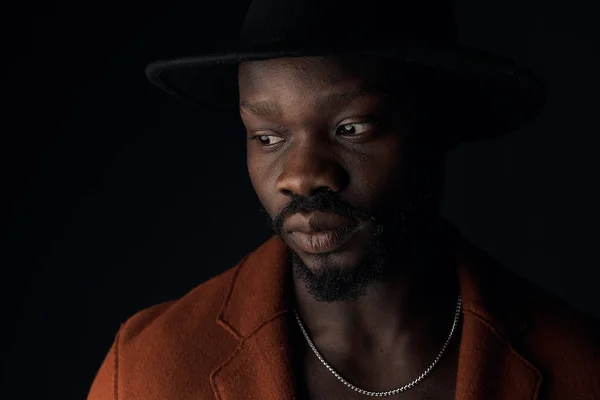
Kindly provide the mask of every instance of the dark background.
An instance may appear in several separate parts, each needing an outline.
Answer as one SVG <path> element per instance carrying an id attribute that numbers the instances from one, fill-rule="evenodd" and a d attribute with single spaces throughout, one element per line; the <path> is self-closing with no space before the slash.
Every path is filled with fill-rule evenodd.
<path id="1" fill-rule="evenodd" d="M 269 237 L 247 174 L 242 122 L 188 106 L 168 97 L 145 80 L 144 67 L 149 61 L 186 55 L 210 48 L 212 38 L 234 35 L 244 11 L 244 2 L 223 1 L 199 6 L 163 2 L 159 9 L 148 3 L 66 2 L 3 2 L 0 18 L 2 92 L 3 190 L 8 230 L 1 279 L 4 329 L 4 392 L 13 393 L 12 398 L 83 399 L 121 323 L 138 310 L 181 296 L 198 284 L 231 266 Z M 449 157 L 445 214 L 462 232 L 505 265 L 552 291 L 583 311 L 600 317 L 598 234 L 600 192 L 598 182 L 600 59 L 596 5 L 590 1 L 459 0 L 456 9 L 462 43 L 503 54 L 534 70 L 548 86 L 549 103 L 543 116 L 527 127 L 502 138 L 460 146 Z"/>

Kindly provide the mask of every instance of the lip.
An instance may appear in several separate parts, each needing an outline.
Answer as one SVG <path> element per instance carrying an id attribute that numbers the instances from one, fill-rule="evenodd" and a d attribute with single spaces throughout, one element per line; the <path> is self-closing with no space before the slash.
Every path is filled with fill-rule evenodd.
<path id="1" fill-rule="evenodd" d="M 350 240 L 359 229 L 359 225 L 345 227 L 334 231 L 322 231 L 309 234 L 297 231 L 291 232 L 290 237 L 301 250 L 307 253 L 314 254 L 327 253 L 337 250 Z"/>
<path id="2" fill-rule="evenodd" d="M 325 232 L 334 232 L 339 230 L 357 226 L 358 224 L 356 220 L 350 217 L 343 216 L 328 212 L 311 212 L 307 214 L 298 213 L 291 216 L 285 221 L 283 228 L 288 233 L 301 233 L 309 235 Z"/>
<path id="3" fill-rule="evenodd" d="M 287 219 L 284 224 L 284 229 L 295 244 L 304 252 L 314 254 L 324 253 L 333 251 L 342 246 L 349 240 L 358 229 L 359 225 L 355 219 L 328 212 L 322 212 L 318 211 L 305 214 L 300 213 L 294 214 Z"/>

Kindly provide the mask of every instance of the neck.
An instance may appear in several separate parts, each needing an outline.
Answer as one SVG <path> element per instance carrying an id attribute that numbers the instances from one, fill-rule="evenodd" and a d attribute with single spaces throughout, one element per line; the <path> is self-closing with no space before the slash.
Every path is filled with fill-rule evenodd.
<path id="1" fill-rule="evenodd" d="M 404 255 L 390 259 L 389 272 L 384 278 L 371 283 L 366 292 L 358 301 L 333 302 L 329 303 L 317 301 L 310 295 L 302 282 L 297 279 L 293 282 L 295 293 L 296 307 L 317 348 L 337 347 L 337 351 L 356 351 L 356 343 L 370 343 L 372 348 L 382 352 L 404 346 L 413 346 L 413 351 L 428 347 L 427 343 L 415 346 L 415 340 L 429 342 L 434 346 L 444 341 L 450 329 L 455 310 L 458 292 L 458 284 L 451 257 L 442 237 L 430 235 L 426 238 L 417 240 Z"/>

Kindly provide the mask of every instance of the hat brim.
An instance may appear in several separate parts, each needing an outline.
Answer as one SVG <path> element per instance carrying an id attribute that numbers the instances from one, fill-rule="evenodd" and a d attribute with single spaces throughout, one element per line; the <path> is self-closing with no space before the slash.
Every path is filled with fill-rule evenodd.
<path id="1" fill-rule="evenodd" d="M 238 64 L 244 61 L 256 61 L 274 58 L 350 54 L 371 55 L 396 60 L 406 67 L 402 73 L 409 73 L 421 104 L 426 107 L 432 121 L 437 121 L 433 129 L 440 130 L 437 134 L 448 142 L 451 148 L 461 142 L 493 138 L 508 133 L 524 126 L 540 114 L 544 107 L 546 95 L 543 85 L 532 72 L 503 57 L 457 45 L 443 47 L 388 44 L 362 46 L 335 50 L 318 48 L 294 48 L 245 52 L 233 50 L 221 53 L 193 56 L 153 62 L 147 65 L 145 70 L 147 78 L 154 84 L 171 95 L 189 103 L 239 115 Z"/>

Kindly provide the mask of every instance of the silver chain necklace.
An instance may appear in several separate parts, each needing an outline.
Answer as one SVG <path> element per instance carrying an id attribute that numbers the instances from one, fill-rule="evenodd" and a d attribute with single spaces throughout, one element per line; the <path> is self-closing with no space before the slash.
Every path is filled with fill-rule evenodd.
<path id="1" fill-rule="evenodd" d="M 370 396 L 381 397 L 390 396 L 405 391 L 414 386 L 426 377 L 436 365 L 444 353 L 449 344 L 459 320 L 462 306 L 462 298 L 459 293 L 454 319 L 450 333 L 441 350 L 431 365 L 418 377 L 409 383 L 403 386 L 393 390 L 377 392 L 378 391 L 371 391 L 359 388 L 344 379 L 327 363 L 318 351 L 306 331 L 296 310 L 294 308 L 294 312 L 300 328 L 309 345 L 317 357 L 328 370 L 337 378 L 349 388 L 359 393 Z"/>

